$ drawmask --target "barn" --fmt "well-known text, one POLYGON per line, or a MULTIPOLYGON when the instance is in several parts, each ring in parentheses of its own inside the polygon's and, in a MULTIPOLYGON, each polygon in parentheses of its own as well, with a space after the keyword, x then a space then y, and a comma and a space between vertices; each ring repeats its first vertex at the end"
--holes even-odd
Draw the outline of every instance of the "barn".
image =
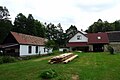
POLYGON ((111 32, 107 32, 107 33, 109 40, 109 44, 112 48, 113 46, 114 51, 116 52, 120 52, 120 31, 113 31, 111 32))
POLYGON ((28 35, 20 33, 12 32, 10 32, 3 42, 2 44, 2 48, 4 55, 17 56, 26 56, 35 55, 39 55, 43 54, 41 55, 45 54, 53 52, 52 51, 52 49, 49 49, 49 52, 48 49, 45 48, 45 41, 47 41, 47 39, 35 36, 28 35))
POLYGON ((70 48, 70 50, 75 50, 84 51, 88 51, 99 52, 108 51, 107 49, 108 45, 112 47, 113 47, 114 51, 116 52, 120 52, 120 31, 103 32, 94 33, 90 33, 84 34, 83 32, 79 31, 75 34, 75 35, 70 38, 66 46, 70 48))
POLYGON ((90 33, 87 35, 88 39, 89 51, 100 52, 102 52, 106 50, 107 46, 105 46, 109 44, 109 41, 107 33, 99 32, 101 33, 90 33))

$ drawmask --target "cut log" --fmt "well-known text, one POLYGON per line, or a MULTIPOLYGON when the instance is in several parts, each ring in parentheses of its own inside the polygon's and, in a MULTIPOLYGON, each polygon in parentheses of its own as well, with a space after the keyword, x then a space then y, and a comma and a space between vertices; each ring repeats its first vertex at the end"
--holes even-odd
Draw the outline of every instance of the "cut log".
MULTIPOLYGON (((62 54, 58 56, 56 56, 52 58, 47 62, 53 64, 56 63, 62 63, 75 55, 72 53, 64 53, 66 54, 62 54)), ((66 63, 67 62, 65 62, 65 63, 66 63)))
POLYGON ((67 63, 71 61, 79 55, 75 55, 71 57, 64 61, 63 62, 63 63, 67 63))

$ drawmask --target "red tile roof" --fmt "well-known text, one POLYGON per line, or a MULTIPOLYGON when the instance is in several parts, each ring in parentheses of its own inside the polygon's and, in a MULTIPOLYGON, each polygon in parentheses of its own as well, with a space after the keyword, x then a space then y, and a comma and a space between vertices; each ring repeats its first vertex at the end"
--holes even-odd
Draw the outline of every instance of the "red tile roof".
POLYGON ((13 32, 9 32, 12 34, 19 44, 25 44, 38 45, 45 45, 45 44, 44 41, 45 43, 45 38, 38 37, 24 34, 20 33, 13 32))
POLYGON ((88 46, 87 43, 88 42, 69 42, 67 45, 67 47, 79 47, 82 46, 80 47, 84 46, 88 46))
POLYGON ((86 36, 88 36, 88 44, 100 44, 98 43, 102 44, 106 44, 109 43, 109 39, 108 38, 107 33, 101 33, 103 32, 99 33, 90 33, 86 36))

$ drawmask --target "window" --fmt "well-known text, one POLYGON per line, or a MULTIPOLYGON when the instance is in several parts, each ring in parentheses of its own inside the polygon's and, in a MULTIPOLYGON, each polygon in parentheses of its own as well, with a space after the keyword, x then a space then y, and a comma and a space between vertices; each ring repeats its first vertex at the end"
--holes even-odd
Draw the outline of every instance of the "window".
POLYGON ((29 46, 28 48, 28 52, 31 53, 32 51, 32 46, 29 46))
POLYGON ((38 46, 36 46, 36 53, 38 53, 38 46))
POLYGON ((46 49, 44 47, 44 52, 46 52, 46 49))
POLYGON ((78 35, 77 38, 77 40, 81 40, 82 39, 81 35, 78 35))
POLYGON ((102 37, 98 36, 97 39, 100 40, 101 38, 102 37))

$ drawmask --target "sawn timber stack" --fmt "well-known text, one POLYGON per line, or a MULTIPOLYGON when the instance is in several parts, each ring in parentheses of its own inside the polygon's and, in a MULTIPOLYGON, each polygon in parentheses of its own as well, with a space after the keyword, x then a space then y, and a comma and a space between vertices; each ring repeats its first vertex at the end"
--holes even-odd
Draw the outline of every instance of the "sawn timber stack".
POLYGON ((67 63, 71 61, 79 55, 76 55, 72 53, 65 53, 63 54, 62 54, 58 56, 56 56, 50 59, 48 62, 52 64, 57 63, 67 63))

